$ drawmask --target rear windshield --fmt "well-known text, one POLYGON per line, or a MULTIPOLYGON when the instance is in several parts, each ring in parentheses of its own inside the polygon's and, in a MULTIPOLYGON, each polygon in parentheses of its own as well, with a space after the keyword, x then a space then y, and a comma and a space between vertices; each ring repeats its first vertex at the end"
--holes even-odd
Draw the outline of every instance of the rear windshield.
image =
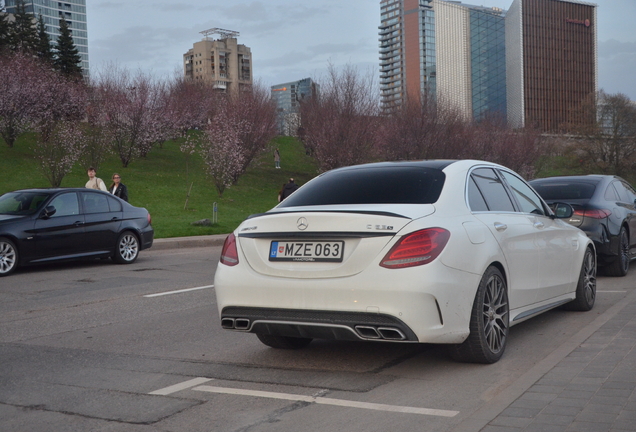
POLYGON ((587 182, 564 182, 562 183, 536 184, 532 184, 532 186, 541 196, 545 201, 566 200, 591 199, 597 185, 587 182))
POLYGON ((445 178, 444 173, 438 169, 415 167, 366 167, 355 169, 329 172, 314 180, 299 189, 281 203, 278 207, 287 207, 350 204, 430 204, 436 202, 441 192, 445 178))

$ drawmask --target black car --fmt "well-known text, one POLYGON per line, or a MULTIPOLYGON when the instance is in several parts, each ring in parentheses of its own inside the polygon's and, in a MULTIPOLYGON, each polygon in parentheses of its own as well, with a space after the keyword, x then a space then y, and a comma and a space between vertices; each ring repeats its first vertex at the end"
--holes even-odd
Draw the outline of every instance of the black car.
POLYGON ((529 182, 548 204, 563 202, 571 204, 575 210, 573 215, 567 222, 582 229, 595 243, 599 265, 603 266, 605 273, 612 276, 623 276, 627 274, 631 260, 636 256, 636 192, 629 183, 620 177, 609 175, 589 175, 585 176, 571 176, 553 177, 533 180, 529 182))
POLYGON ((152 247, 154 234, 150 215, 146 209, 133 206, 109 193, 83 188, 56 188, 52 189, 32 189, 10 192, 0 196, 0 276, 7 276, 19 266, 90 257, 99 258, 110 257, 117 263, 132 263, 137 259, 139 251, 152 247))

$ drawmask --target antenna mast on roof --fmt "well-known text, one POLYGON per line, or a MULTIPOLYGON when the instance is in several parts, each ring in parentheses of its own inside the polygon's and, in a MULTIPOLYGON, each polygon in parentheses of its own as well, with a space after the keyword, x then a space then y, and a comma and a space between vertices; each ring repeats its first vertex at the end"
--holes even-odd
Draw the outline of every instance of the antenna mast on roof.
POLYGON ((209 36, 215 34, 219 34, 221 39, 233 38, 237 38, 240 34, 239 32, 235 31, 218 28, 213 28, 199 32, 202 33, 207 41, 208 37, 209 36))

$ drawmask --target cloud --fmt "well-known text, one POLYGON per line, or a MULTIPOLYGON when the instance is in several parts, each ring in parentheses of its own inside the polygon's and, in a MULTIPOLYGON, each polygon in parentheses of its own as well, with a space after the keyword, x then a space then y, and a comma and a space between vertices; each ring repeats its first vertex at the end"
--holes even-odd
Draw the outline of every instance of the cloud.
POLYGON ((622 93, 626 95, 632 100, 636 101, 636 42, 623 42, 612 39, 604 42, 599 42, 598 52, 599 72, 599 88, 610 94, 618 93, 622 93))

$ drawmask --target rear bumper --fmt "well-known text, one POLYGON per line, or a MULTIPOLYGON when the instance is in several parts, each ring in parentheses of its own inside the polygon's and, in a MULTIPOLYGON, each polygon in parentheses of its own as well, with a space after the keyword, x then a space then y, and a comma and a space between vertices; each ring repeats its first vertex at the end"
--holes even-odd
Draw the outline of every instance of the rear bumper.
POLYGON ((469 323, 473 301, 481 276, 446 267, 438 260, 425 266, 396 270, 382 268, 347 277, 316 279, 300 279, 262 276, 246 265, 230 267, 219 263, 214 283, 222 326, 230 330, 298 337, 350 340, 365 340, 440 343, 462 343, 469 334, 469 323))
POLYGON ((140 232, 140 237, 141 237, 140 241, 141 245, 140 250, 148 249, 152 246, 154 238, 154 230, 151 225, 147 225, 149 226, 147 227, 140 232))

